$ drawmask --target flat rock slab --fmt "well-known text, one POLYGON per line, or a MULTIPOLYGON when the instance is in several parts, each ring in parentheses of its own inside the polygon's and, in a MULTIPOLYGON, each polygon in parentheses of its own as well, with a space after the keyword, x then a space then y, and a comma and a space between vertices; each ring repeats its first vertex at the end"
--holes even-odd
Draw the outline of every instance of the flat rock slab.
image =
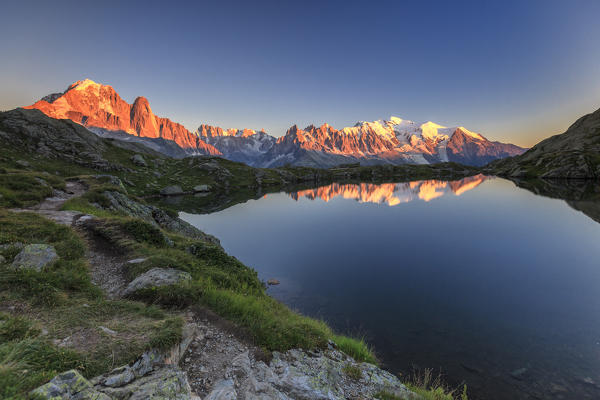
POLYGON ((172 285, 191 280, 191 275, 188 273, 180 270, 168 268, 169 269, 161 268, 154 268, 137 277, 127 286, 123 293, 124 297, 132 294, 139 290, 147 288, 172 285))
POLYGON ((15 258, 11 266, 16 269, 33 269, 40 272, 43 268, 57 260, 58 256, 54 247, 50 245, 42 244, 32 244, 24 247, 21 251, 15 258))

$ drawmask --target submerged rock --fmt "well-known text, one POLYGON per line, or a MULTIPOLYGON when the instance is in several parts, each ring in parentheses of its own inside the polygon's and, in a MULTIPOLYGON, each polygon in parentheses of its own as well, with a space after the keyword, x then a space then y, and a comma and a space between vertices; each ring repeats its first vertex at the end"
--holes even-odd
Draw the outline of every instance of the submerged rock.
POLYGON ((161 268, 154 268, 137 277, 131 282, 129 284, 122 294, 125 296, 129 296, 139 290, 147 288, 172 285, 191 280, 191 276, 189 273, 179 270, 168 268, 169 269, 161 268))
POLYGON ((53 246, 44 244, 32 244, 24 247, 21 251, 15 258, 11 266, 16 269, 33 269, 40 272, 43 268, 57 260, 58 256, 53 246))
POLYGON ((268 285, 279 285, 280 283, 280 281, 276 279, 269 279, 267 282, 268 285))

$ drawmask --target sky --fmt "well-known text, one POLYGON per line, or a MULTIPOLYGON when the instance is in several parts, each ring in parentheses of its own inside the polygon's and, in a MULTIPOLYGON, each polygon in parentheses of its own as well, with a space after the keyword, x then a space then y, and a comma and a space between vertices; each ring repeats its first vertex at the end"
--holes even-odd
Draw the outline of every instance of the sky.
POLYGON ((600 108, 600 1, 569 0, 437 1, 227 1, 161 2, 147 1, 89 2, 81 1, 15 1, 3 3, 0 30, 0 111, 31 104, 44 95, 65 90, 70 83, 87 78, 112 86, 130 104, 138 95, 148 98, 154 113, 181 123, 193 131, 203 122, 228 128, 262 128, 279 137, 291 126, 328 123, 340 129, 362 120, 370 121, 395 116, 419 122, 432 121, 448 126, 464 126, 492 139, 529 146, 550 135, 561 133, 580 116, 600 108))

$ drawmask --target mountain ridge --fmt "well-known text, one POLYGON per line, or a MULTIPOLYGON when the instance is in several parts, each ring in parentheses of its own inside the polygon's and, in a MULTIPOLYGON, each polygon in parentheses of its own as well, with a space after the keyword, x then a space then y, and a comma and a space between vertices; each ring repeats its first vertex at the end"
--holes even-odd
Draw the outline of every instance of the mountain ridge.
POLYGON ((430 121, 420 124, 397 117, 370 122, 360 121, 353 126, 337 129, 326 123, 320 126, 310 125, 303 129, 294 124, 282 137, 274 137, 263 130, 257 131, 250 129, 224 129, 220 127, 202 124, 193 132, 167 118, 156 117, 146 97, 137 97, 132 104, 125 102, 111 86, 99 84, 87 79, 73 83, 62 93, 54 93, 25 108, 35 108, 54 118, 66 118, 85 126, 97 134, 118 139, 126 139, 123 134, 132 135, 154 149, 170 156, 179 157, 190 155, 215 155, 257 167, 275 167, 289 164, 293 165, 326 168, 345 163, 359 163, 365 165, 390 164, 430 164, 450 161, 475 166, 482 166, 496 159, 522 154, 526 150, 516 145, 490 141, 482 135, 462 127, 446 127, 430 121), (161 139, 173 142, 184 151, 179 153, 170 143, 153 140, 161 139))

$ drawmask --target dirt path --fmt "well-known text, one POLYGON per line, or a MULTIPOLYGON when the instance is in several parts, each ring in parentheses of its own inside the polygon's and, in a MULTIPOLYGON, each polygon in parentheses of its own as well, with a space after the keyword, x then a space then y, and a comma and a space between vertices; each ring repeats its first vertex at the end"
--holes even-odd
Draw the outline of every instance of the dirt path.
POLYGON ((61 211, 60 209, 66 201, 72 198, 80 196, 87 190, 83 183, 76 181, 68 181, 66 184, 66 190, 64 191, 55 190, 52 197, 47 198, 39 204, 31 207, 19 209, 10 209, 14 212, 34 212, 54 221, 61 224, 71 226, 85 214, 75 211, 61 211))
POLYGON ((13 212, 34 212, 60 224, 73 227, 84 239, 87 243, 88 250, 86 256, 89 262, 92 282, 103 289, 109 299, 117 299, 127 283, 125 266, 128 260, 127 256, 116 251, 108 241, 93 234, 86 224, 93 223, 94 217, 75 211, 65 211, 60 209, 69 199, 81 196, 86 192, 87 188, 84 184, 78 181, 67 181, 65 191, 55 190, 52 197, 47 198, 39 204, 31 207, 20 209, 12 209, 13 212))

